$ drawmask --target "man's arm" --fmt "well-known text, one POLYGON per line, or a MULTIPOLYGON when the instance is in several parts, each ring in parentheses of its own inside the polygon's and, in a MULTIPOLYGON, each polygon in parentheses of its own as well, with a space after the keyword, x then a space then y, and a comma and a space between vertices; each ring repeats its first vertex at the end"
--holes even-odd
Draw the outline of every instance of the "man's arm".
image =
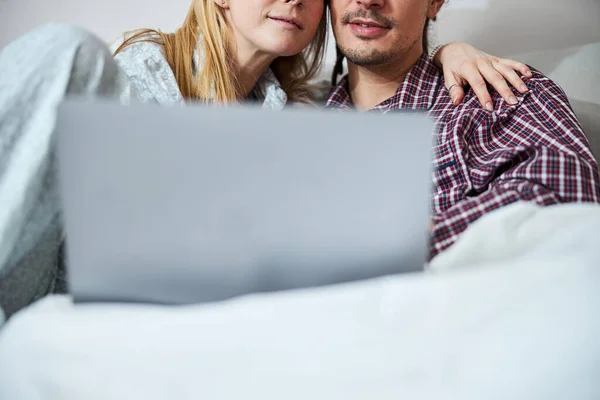
POLYGON ((600 202, 600 180, 597 164, 591 152, 588 141, 563 91, 548 78, 536 73, 528 83, 530 90, 512 113, 498 114, 488 126, 485 121, 471 134, 467 164, 473 193, 443 212, 433 217, 432 244, 432 256, 452 245, 468 225, 486 213, 517 201, 530 201, 540 205, 547 205, 569 202, 600 202))

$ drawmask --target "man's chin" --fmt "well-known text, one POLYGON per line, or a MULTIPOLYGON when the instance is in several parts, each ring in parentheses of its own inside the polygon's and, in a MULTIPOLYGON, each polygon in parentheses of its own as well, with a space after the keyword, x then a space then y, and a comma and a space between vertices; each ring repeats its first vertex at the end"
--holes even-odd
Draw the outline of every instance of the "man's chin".
POLYGON ((355 65, 367 67, 372 66, 372 67, 384 65, 388 64, 392 59, 391 54, 382 52, 376 49, 358 49, 348 50, 342 49, 342 53, 346 58, 350 62, 355 65))

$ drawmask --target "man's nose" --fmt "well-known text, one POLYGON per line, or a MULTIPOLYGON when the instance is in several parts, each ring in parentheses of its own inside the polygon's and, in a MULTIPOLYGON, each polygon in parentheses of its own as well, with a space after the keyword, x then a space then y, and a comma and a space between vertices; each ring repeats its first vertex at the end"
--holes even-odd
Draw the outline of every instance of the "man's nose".
POLYGON ((384 0, 356 0, 356 1, 360 7, 367 9, 373 9, 382 8, 383 6, 384 0))

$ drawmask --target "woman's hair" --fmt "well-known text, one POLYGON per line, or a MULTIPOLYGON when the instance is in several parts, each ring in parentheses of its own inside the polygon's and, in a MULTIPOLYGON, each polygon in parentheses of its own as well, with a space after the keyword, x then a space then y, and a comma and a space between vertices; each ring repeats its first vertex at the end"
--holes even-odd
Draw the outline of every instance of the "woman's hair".
MULTIPOLYGON (((188 101, 199 100, 207 102, 213 100, 220 103, 229 103, 236 102, 239 96, 230 50, 232 48, 231 35, 223 9, 215 4, 214 0, 193 0, 187 15, 182 26, 173 33, 165 33, 159 30, 143 29, 131 32, 116 50, 115 55, 131 44, 142 41, 157 43, 163 47, 166 59, 172 69, 183 97, 188 101), (194 70, 194 51, 198 48, 198 37, 201 36, 204 48, 197 51, 204 53, 204 64, 199 66, 200 71, 194 70)), ((327 35, 327 10, 325 9, 316 34, 309 46, 297 55, 277 58, 270 66, 290 101, 303 102, 311 102, 313 86, 309 82, 319 71, 324 54, 327 35)))

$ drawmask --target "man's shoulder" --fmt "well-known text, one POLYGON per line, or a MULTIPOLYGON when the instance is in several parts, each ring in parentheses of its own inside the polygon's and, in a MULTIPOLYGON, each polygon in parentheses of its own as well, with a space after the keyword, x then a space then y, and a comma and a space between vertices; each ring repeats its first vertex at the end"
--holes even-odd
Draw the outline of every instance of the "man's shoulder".
POLYGON ((457 135, 465 138, 488 136, 492 131, 509 133, 511 137, 520 137, 527 136, 526 132, 540 128, 549 129, 564 129, 565 122, 572 130, 579 130, 573 110, 563 89, 551 79, 539 71, 531 67, 532 77, 521 77, 529 90, 521 94, 517 89, 510 87, 517 100, 517 104, 508 104, 501 95, 488 85, 488 90, 492 98, 494 110, 491 112, 484 109, 472 88, 468 89, 462 102, 456 106, 447 100, 448 94, 440 92, 446 88, 440 89, 433 106, 429 111, 429 116, 436 121, 438 129, 438 135, 457 135))
MULTIPOLYGON (((489 84, 487 87, 492 99, 494 109, 493 114, 497 114, 498 116, 509 115, 518 110, 527 109, 523 107, 534 101, 541 96, 545 96, 549 95, 562 101, 567 101, 567 97, 562 88, 548 77, 534 68, 529 67, 532 72, 532 77, 527 77, 521 76, 521 78, 529 90, 523 94, 509 84, 511 90, 519 102, 513 105, 506 102, 500 94, 489 84)), ((464 99, 461 104, 457 108, 462 111, 479 112, 482 108, 477 96, 471 87, 467 87, 464 99)))

